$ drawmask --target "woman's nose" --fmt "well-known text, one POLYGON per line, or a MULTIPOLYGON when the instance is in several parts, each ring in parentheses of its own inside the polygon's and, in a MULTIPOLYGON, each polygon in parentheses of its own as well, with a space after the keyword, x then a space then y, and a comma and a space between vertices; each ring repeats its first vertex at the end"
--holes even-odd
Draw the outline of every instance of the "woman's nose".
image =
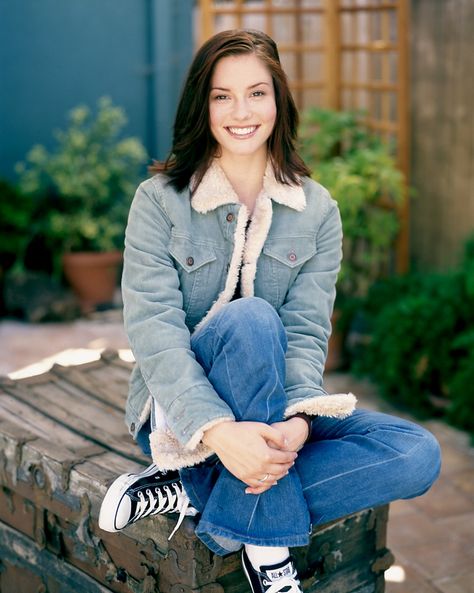
POLYGON ((236 119, 243 120, 248 118, 251 114, 250 107, 246 99, 239 99, 234 102, 234 116, 236 119))

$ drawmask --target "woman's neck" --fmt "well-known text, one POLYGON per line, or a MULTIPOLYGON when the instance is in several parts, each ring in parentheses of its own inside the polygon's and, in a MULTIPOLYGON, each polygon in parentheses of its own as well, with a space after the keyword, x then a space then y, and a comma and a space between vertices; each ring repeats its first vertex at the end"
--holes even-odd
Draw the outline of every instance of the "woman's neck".
POLYGON ((266 154, 259 158, 254 155, 250 158, 238 158, 226 159, 222 157, 218 159, 219 164, 223 170, 237 195, 241 203, 245 204, 248 209, 252 212, 254 208, 256 200, 263 186, 263 179, 267 163, 266 154))

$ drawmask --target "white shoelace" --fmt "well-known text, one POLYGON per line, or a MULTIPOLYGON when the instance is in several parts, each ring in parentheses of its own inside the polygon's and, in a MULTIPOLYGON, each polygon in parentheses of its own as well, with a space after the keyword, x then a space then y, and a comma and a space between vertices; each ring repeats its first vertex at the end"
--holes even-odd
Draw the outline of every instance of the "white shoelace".
POLYGON ((300 587, 300 581, 298 580, 296 571, 294 570, 292 574, 281 578, 276 581, 271 581, 264 578, 263 581, 264 586, 271 585, 266 591, 266 593, 281 593, 285 589, 285 593, 302 593, 302 589, 300 587), (289 587, 288 589, 284 588, 289 587))
POLYGON ((158 487, 154 488, 156 496, 153 493, 151 489, 146 489, 146 497, 140 490, 137 494, 140 500, 137 506, 136 514, 133 518, 133 522, 145 517, 170 512, 179 513, 179 517, 176 525, 168 538, 170 540, 182 523, 190 504, 189 498, 183 489, 176 483, 172 483, 174 493, 168 485, 163 486, 163 490, 165 491, 167 496, 164 496, 158 487))

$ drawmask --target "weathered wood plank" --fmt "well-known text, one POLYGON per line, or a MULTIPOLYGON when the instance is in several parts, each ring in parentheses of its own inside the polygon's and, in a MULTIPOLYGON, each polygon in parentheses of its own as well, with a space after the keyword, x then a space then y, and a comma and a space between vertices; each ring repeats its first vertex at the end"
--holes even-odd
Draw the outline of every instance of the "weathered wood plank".
POLYGON ((137 449, 123 422, 123 415, 112 408, 98 403, 87 405, 84 401, 89 397, 85 393, 82 401, 76 401, 67 394, 58 392, 54 384, 49 391, 47 385, 41 382, 37 382, 27 385, 22 382, 11 383, 13 384, 3 384, 3 390, 13 397, 26 404, 32 409, 60 425, 85 438, 108 449, 116 452, 134 461, 137 456, 137 449))
MULTIPOLYGON (((109 593, 110 590, 80 571, 67 564, 55 555, 46 550, 42 550, 27 537, 0 522, 0 546, 2 563, 6 563, 20 568, 39 577, 46 587, 46 582, 50 583, 50 588, 54 587, 54 591, 58 593, 70 593, 75 590, 84 593, 109 593)), ((23 589, 22 593, 38 593, 39 589, 35 581, 32 588, 27 591, 23 589)))
POLYGON ((108 367, 107 377, 104 377, 103 369, 91 369, 86 372, 80 371, 73 367, 63 367, 56 365, 51 369, 51 373, 57 376, 56 383, 68 389, 73 387, 86 393, 98 401, 112 406, 119 411, 123 412, 127 395, 128 387, 126 381, 127 377, 121 368, 117 374, 116 366, 111 364, 108 367), (72 387, 67 387, 69 383, 72 387))
POLYGON ((93 502, 94 516, 97 517, 101 501, 107 489, 107 483, 124 471, 139 471, 144 465, 137 463, 133 463, 117 454, 108 452, 104 455, 104 450, 94 445, 88 447, 72 450, 59 446, 44 439, 38 438, 25 442, 9 437, 0 431, 0 445, 1 449, 0 462, 0 483, 7 487, 15 490, 42 507, 61 514, 65 512, 64 508, 57 508, 56 503, 60 503, 69 509, 75 510, 79 509, 82 497, 86 494, 93 502))
POLYGON ((81 436, 64 426, 59 424, 36 409, 10 395, 0 394, 0 418, 22 427, 40 437, 47 439, 51 438, 52 433, 57 442, 72 448, 85 446, 90 444, 89 438, 81 436))
POLYGON ((119 412, 123 414, 124 408, 124 397, 118 397, 117 392, 113 384, 107 385, 101 384, 98 380, 94 380, 92 373, 82 373, 72 367, 67 368, 59 367, 53 367, 52 371, 56 376, 54 382, 57 387, 72 395, 76 394, 80 394, 81 398, 86 393, 92 401, 96 400, 99 405, 104 405, 111 406, 119 412))
POLYGON ((34 405, 46 412, 57 417, 70 417, 70 422, 83 424, 83 420, 93 428, 102 428, 104 432, 116 436, 125 434, 122 411, 96 400, 87 393, 77 389, 72 389, 70 383, 53 381, 46 384, 32 386, 30 390, 34 400, 34 405))
MULTIPOLYGON (((14 565, 3 553, 12 541, 0 535, 0 557, 5 559, 3 576, 0 570, 0 583, 23 583, 20 571, 27 570, 35 592, 44 584, 57 592, 55 577, 64 573, 55 572, 54 557, 72 582, 80 577, 92 578, 109 592, 125 593, 248 593, 248 585, 242 573, 238 554, 222 559, 211 553, 194 535, 195 519, 187 517, 170 542, 168 538, 178 517, 170 515, 148 518, 116 534, 100 531, 97 522, 99 508, 109 482, 119 474, 128 471, 138 471, 149 462, 125 431, 122 414, 115 410, 108 419, 117 425, 110 428, 105 422, 100 433, 96 418, 90 421, 81 417, 85 410, 99 417, 112 407, 109 402, 94 397, 90 390, 96 385, 106 385, 109 368, 115 364, 114 357, 76 367, 73 373, 50 372, 42 376, 19 382, 4 380, 0 382, 0 521, 7 526, 2 533, 14 534, 20 560, 14 565), (84 371, 86 379, 77 376, 84 371)), ((332 593, 343 590, 349 593, 383 593, 383 570, 388 567, 391 557, 385 546, 386 509, 375 509, 314 529, 310 546, 295 550, 298 565, 306 591, 332 593)), ((115 377, 120 389, 126 390, 128 375, 124 372, 120 388, 120 369, 115 377)), ((29 583, 23 591, 29 593, 29 583)))

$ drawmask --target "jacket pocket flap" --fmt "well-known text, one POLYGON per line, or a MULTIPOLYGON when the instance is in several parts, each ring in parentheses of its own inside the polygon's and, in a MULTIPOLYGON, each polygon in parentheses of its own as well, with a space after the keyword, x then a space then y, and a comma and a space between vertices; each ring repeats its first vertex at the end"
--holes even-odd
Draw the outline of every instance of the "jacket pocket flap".
POLYGON ((315 237, 300 237, 290 238, 286 237, 277 240, 267 241, 263 249, 264 254, 275 259, 288 267, 293 268, 301 265, 312 257, 316 252, 315 237))
POLYGON ((183 269, 189 273, 194 271, 207 264, 217 259, 215 251, 212 246, 193 242, 188 238, 181 236, 172 236, 170 244, 170 254, 180 265, 183 269))

